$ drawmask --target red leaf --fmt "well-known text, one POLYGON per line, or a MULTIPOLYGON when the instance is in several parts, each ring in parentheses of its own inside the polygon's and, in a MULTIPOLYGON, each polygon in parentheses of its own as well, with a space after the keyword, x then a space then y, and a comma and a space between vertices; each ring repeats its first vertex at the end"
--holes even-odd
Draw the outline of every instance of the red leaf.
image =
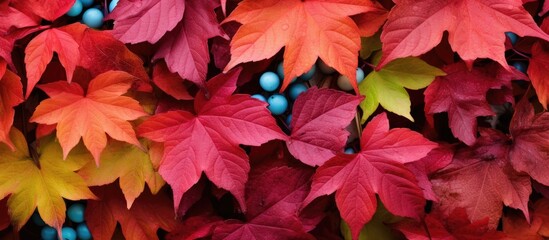
POLYGON ((86 218, 86 222, 94 239, 99 240, 111 240, 118 221, 126 239, 139 240, 149 240, 158 239, 157 230, 161 228, 167 231, 171 231, 175 228, 176 222, 174 218, 174 211, 170 203, 171 199, 167 195, 161 194, 153 195, 147 190, 137 198, 131 209, 127 209, 124 197, 116 183, 102 187, 93 189, 93 192, 99 197, 100 201, 90 200, 87 205, 85 214, 86 218))
POLYGON ((26 11, 30 11, 35 14, 49 21, 52 21, 60 17, 69 11, 73 4, 74 4, 75 0, 15 0, 17 1, 12 1, 15 6, 19 9, 25 9, 26 11))
POLYGON ((436 240, 459 239, 476 239, 480 240, 493 239, 493 240, 502 239, 506 236, 502 232, 498 232, 488 227, 488 220, 487 218, 473 222, 469 221, 466 211, 462 208, 456 208, 447 218, 436 212, 426 215, 423 227, 420 223, 409 220, 396 224, 395 227, 400 231, 404 233, 407 239, 414 240, 424 240, 429 239, 436 240))
POLYGON ((153 72, 153 82, 162 90, 170 95, 176 99, 181 100, 192 100, 193 98, 189 93, 187 89, 188 87, 185 82, 179 75, 175 73, 171 73, 166 66, 165 62, 161 61, 154 65, 153 72))
MULTIPOLYGON (((23 87, 20 80, 19 76, 12 72, 4 68, 4 72, 3 76, 0 80, 0 142, 6 143, 13 151, 15 148, 11 140, 10 141, 9 133, 13 123, 15 115, 15 112, 13 108, 23 102, 23 87)), ((0 62, 4 62, 1 59, 0 62)))
POLYGON ((456 208, 464 208, 471 221, 476 221, 489 217, 489 228, 495 228, 502 214, 503 205, 522 210, 526 217, 529 218, 527 205, 531 191, 531 184, 529 175, 517 173, 509 163, 509 138, 505 135, 492 129, 482 129, 481 136, 473 147, 462 147, 456 151, 452 163, 440 171, 432 180, 433 188, 440 201, 435 205, 448 215, 456 208))
POLYGON ((4 34, 14 29, 11 28, 19 29, 28 27, 32 27, 36 26, 40 24, 40 19, 29 16, 17 9, 9 6, 4 7, 0 5, 0 33, 4 34))
POLYGON ((273 139, 285 139, 286 137, 279 128, 270 113, 266 108, 266 104, 247 95, 229 95, 234 89, 239 70, 235 74, 221 75, 209 81, 206 85, 210 95, 210 100, 206 100, 204 92, 200 91, 195 101, 195 108, 197 115, 184 111, 172 111, 155 115, 140 125, 138 131, 140 135, 155 141, 164 143, 164 153, 159 172, 172 188, 174 192, 174 206, 178 206, 184 193, 192 187, 199 179, 203 170, 210 180, 219 187, 230 191, 240 203, 241 207, 245 210, 244 197, 244 185, 247 179, 249 168, 248 156, 238 144, 252 145, 256 146, 273 139))
POLYGON ((507 87, 511 89, 511 80, 522 79, 528 79, 525 75, 513 68, 510 73, 494 62, 482 67, 476 67, 469 71, 464 63, 460 62, 455 64, 445 66, 443 69, 447 74, 446 76, 437 77, 425 91, 425 112, 429 114, 444 112, 448 112, 450 127, 454 136, 468 145, 472 145, 476 142, 477 128, 477 122, 476 117, 482 116, 495 115, 486 99, 486 95, 489 89, 498 89, 503 87, 507 87))
POLYGON ((356 96, 344 93, 344 92, 326 88, 320 89, 313 87, 299 96, 294 105, 292 110, 293 116, 290 124, 292 131, 290 138, 287 143, 289 151, 298 159, 304 163, 313 166, 321 165, 334 156, 337 152, 342 152, 350 132, 344 129, 350 124, 352 119, 356 116, 356 109, 363 97, 356 96))
POLYGON ((65 68, 68 83, 71 82, 73 73, 80 59, 79 46, 77 42, 67 33, 56 29, 49 29, 44 31, 30 41, 25 50, 25 59, 27 79, 28 83, 26 89, 26 98, 28 98, 35 85, 38 83, 48 64, 51 60, 54 52, 56 52, 60 62, 65 68))
POLYGON ((154 57, 155 59, 164 58, 169 68, 172 72, 176 72, 183 78, 191 81, 199 85, 204 85, 210 59, 208 45, 208 39, 217 36, 225 36, 217 21, 214 9, 220 4, 214 0, 191 1, 187 0, 185 3, 185 13, 181 22, 159 42, 159 48, 154 57))
POLYGON ((139 1, 121 0, 116 6, 115 10, 107 17, 114 20, 114 25, 112 33, 116 38, 125 43, 137 43, 147 41, 151 43, 155 43, 167 32, 173 29, 182 18, 185 11, 185 1, 161 0, 149 0, 139 1))
POLYGON ((385 22, 387 18, 389 12, 378 3, 376 3, 379 9, 354 16, 353 19, 359 28, 361 37, 369 37, 375 34, 381 27, 385 22))
POLYGON ((532 84, 537 94, 539 100, 545 109, 547 109, 547 105, 549 102, 549 78, 547 72, 549 72, 549 46, 538 42, 533 45, 532 50, 532 56, 530 60, 527 72, 532 82, 532 84))
POLYGON ((244 239, 271 239, 275 240, 292 239, 312 239, 312 237, 304 231, 303 227, 297 216, 297 213, 309 189, 309 180, 312 172, 302 169, 286 167, 277 167, 269 170, 260 175, 255 175, 251 176, 246 186, 246 202, 248 210, 245 223, 235 220, 229 220, 217 226, 214 231, 213 239, 235 240, 244 239))
POLYGON ((470 69, 474 60, 478 58, 490 58, 501 64, 504 68, 509 69, 504 55, 505 49, 505 32, 513 32, 521 36, 532 36, 549 40, 549 36, 539 29, 528 12, 522 6, 522 1, 512 0, 400 0, 392 10, 384 27, 381 37, 383 44, 383 56, 377 67, 381 68, 394 59, 410 56, 418 56, 428 51, 437 45, 441 41, 444 31, 448 31, 450 44, 453 50, 466 62, 470 69))
POLYGON ((367 125, 362 134, 361 143, 361 152, 351 155, 340 153, 318 168, 313 178, 312 189, 305 201, 305 205, 320 196, 336 192, 336 203, 343 219, 349 224, 352 233, 353 239, 357 239, 361 229, 373 216, 377 206, 376 193, 389 211, 397 215, 418 218, 422 215, 425 202, 422 192, 413 174, 403 164, 419 160, 427 155, 433 149, 438 145, 429 141, 419 134, 408 129, 395 129, 389 130, 389 124, 386 113, 377 116, 367 125))
POLYGON ((178 225, 174 231, 170 232, 166 239, 171 240, 192 240, 206 238, 212 235, 215 227, 219 224, 223 222, 221 218, 216 216, 206 215, 201 215, 197 216, 192 216, 186 219, 183 223, 178 225))
POLYGON ((513 144, 510 153, 510 162, 517 171, 526 172, 535 180, 544 185, 549 185, 549 177, 547 174, 549 170, 547 155, 549 151, 547 148, 549 137, 549 113, 546 112, 535 115, 534 110, 528 101, 522 100, 517 104, 510 127, 510 132, 513 138, 513 144))
POLYGON ((285 77, 281 88, 282 92, 295 77, 299 76, 308 71, 319 58, 342 74, 348 77, 356 92, 358 92, 358 87, 356 83, 356 70, 358 63, 358 52, 360 48, 360 39, 359 30, 356 24, 349 16, 379 9, 371 1, 365 0, 353 1, 349 0, 315 1, 288 0, 284 1, 272 0, 244 0, 223 22, 237 21, 243 24, 232 39, 231 46, 232 57, 225 70, 233 68, 240 63, 263 60, 273 56, 284 47, 284 69, 285 77))
POLYGON ((418 182, 418 186, 423 190, 423 193, 426 199, 434 201, 437 201, 438 199, 436 195, 433 191, 431 182, 430 181, 431 176, 439 170, 445 167, 451 163, 453 158, 454 152, 452 147, 444 145, 440 145, 439 148, 434 149, 425 157, 417 161, 410 163, 405 164, 408 169, 414 174, 418 182))

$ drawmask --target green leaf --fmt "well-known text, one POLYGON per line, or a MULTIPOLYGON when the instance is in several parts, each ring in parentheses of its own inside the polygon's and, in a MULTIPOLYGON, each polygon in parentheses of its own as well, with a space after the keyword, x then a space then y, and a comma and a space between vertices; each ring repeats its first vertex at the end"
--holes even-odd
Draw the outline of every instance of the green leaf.
POLYGON ((382 46, 380 39, 380 32, 379 32, 374 35, 370 37, 362 37, 361 40, 361 45, 362 47, 360 51, 360 57, 363 59, 367 59, 371 56, 373 52, 380 50, 381 50, 382 46))
POLYGON ((387 110, 394 113, 405 117, 414 122, 414 120, 410 113, 411 104, 408 93, 405 88, 415 90, 421 89, 426 87, 433 81, 436 76, 442 76, 446 74, 443 71, 430 65, 418 58, 409 57, 395 60, 388 64, 382 69, 378 71, 372 71, 359 86, 360 93, 366 97, 360 105, 363 110, 363 114, 361 122, 364 123, 380 105, 387 110))

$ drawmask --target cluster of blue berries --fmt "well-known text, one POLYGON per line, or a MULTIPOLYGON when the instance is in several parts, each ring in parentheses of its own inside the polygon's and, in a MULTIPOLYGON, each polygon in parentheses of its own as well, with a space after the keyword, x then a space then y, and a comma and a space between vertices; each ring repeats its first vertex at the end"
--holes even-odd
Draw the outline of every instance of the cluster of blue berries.
MULTIPOLYGON (((527 69, 527 62, 523 61, 511 61, 510 64, 512 66, 518 70, 524 73, 526 73, 527 69)), ((519 38, 519 36, 512 32, 506 32, 505 34, 510 41, 512 45, 515 45, 517 42, 519 38)))
MULTIPOLYGON (((90 7, 94 4, 94 0, 76 0, 73 5, 66 14, 71 17, 75 17, 80 15, 85 8, 89 8, 83 12, 82 17, 82 23, 83 23, 92 28, 100 28, 103 24, 104 15, 99 6, 90 7)), ((119 0, 112 0, 108 7, 110 13, 116 6, 119 0)))
MULTIPOLYGON (((76 226, 76 228, 66 226, 62 228, 62 240, 74 240, 78 239, 83 240, 88 240, 92 239, 91 234, 84 220, 85 205, 79 203, 73 203, 67 210, 67 216, 70 221, 65 222, 76 226)), ((41 236, 42 240, 56 240, 58 236, 56 229, 46 225, 37 212, 32 215, 32 221, 38 226, 42 227, 41 236)))

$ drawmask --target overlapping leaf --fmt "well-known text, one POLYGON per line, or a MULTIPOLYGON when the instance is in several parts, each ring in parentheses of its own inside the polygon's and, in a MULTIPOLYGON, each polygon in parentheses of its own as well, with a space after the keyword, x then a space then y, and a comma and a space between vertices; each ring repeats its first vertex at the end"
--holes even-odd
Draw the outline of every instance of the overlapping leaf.
POLYGON ((294 0, 281 1, 275 0, 244 0, 224 21, 237 21, 243 24, 231 41, 231 59, 225 70, 233 68, 240 63, 263 60, 271 57, 284 47, 284 81, 282 85, 282 91, 289 85, 292 79, 308 71, 318 58, 322 59, 325 63, 349 78, 354 88, 358 91, 356 83, 356 68, 358 64, 358 52, 360 48, 360 39, 359 30, 356 24, 349 16, 370 11, 376 11, 380 9, 369 0, 360 0, 356 1, 346 0, 329 1, 325 0, 306 1, 294 0))
POLYGON ((545 109, 547 109, 547 105, 549 102, 549 78, 547 72, 549 72, 549 45, 545 45, 540 43, 535 43, 532 48, 532 58, 530 59, 527 73, 531 80, 533 86, 536 91, 539 100, 545 109))
POLYGON ((23 9, 39 16, 49 21, 53 21, 68 12, 72 5, 74 4, 75 0, 26 0, 24 1, 20 0, 18 1, 12 1, 16 8, 23 9))
POLYGON ((37 151, 40 156, 32 155, 39 158, 34 161, 31 157, 26 141, 22 133, 14 129, 10 134, 15 147, 15 152, 3 145, 0 146, 0 198, 4 198, 10 195, 7 202, 12 224, 17 230, 21 229, 31 216, 36 208, 44 222, 60 231, 65 220, 66 208, 63 198, 75 201, 83 199, 94 199, 95 195, 90 191, 84 181, 75 171, 79 170, 90 158, 81 157, 85 154, 82 148, 75 149, 64 162, 61 148, 53 137, 44 138, 40 142, 40 146, 37 151))
POLYGON ((236 82, 240 69, 226 74, 219 75, 207 83, 208 92, 199 91, 195 100, 195 107, 196 115, 186 111, 172 111, 155 115, 140 125, 138 130, 140 135, 151 140, 164 143, 164 151, 163 160, 159 168, 159 172, 174 191, 174 206, 178 206, 184 193, 197 183, 203 171, 215 185, 232 193, 240 203, 242 209, 245 209, 244 196, 244 188, 250 166, 246 154, 239 144, 252 145, 259 145, 273 139, 287 139, 276 124, 274 119, 266 108, 266 104, 247 95, 231 95, 236 88, 236 82))
POLYGON ((127 73, 119 71, 110 71, 99 75, 90 82, 86 94, 79 84, 61 81, 42 85, 39 87, 48 94, 51 98, 42 101, 29 121, 48 125, 57 124, 57 137, 63 149, 63 157, 65 158, 71 149, 76 146, 82 137, 84 144, 90 151, 98 165, 101 153, 107 144, 107 134, 114 139, 140 146, 132 126, 128 121, 147 115, 136 100, 122 95, 126 93, 136 79, 135 77, 127 73))
POLYGON ((10 139, 9 134, 11 128, 15 117, 15 112, 13 108, 23 102, 23 87, 18 76, 14 73, 9 70, 6 70, 4 64, 4 73, 0 74, 2 76, 0 79, 0 144, 3 143, 7 144, 11 149, 15 149, 13 144, 10 139))
POLYGON ((389 211, 397 215, 411 217, 418 219, 423 213, 424 199, 423 194, 413 174, 403 164, 416 161, 426 156, 433 149, 438 145, 426 139, 421 135, 408 129, 395 129, 389 130, 389 123, 386 115, 382 114, 374 118, 364 129, 361 139, 361 151, 357 154, 350 155, 341 153, 337 155, 318 168, 313 178, 312 189, 305 201, 305 205, 320 196, 336 192, 336 202, 342 217, 349 225, 354 239, 358 238, 360 230, 373 216, 377 206, 376 193, 389 211))

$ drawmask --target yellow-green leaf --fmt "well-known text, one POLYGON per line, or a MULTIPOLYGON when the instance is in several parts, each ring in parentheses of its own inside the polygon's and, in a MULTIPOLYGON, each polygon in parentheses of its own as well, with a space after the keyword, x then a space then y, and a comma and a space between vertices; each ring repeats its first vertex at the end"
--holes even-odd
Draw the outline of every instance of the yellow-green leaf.
POLYGON ((30 156, 26 141, 22 133, 16 129, 12 129, 9 135, 15 146, 15 151, 10 150, 6 145, 0 145, 0 200, 9 195, 8 206, 11 220, 16 229, 20 229, 28 220, 36 208, 44 222, 60 231, 65 220, 66 208, 63 198, 75 201, 85 199, 96 199, 95 195, 91 192, 84 181, 75 171, 79 170, 85 163, 91 161, 92 157, 86 158, 81 156, 88 155, 80 144, 67 158, 63 161, 62 149, 54 137, 46 137, 40 140, 38 150, 40 168, 37 166, 30 156))
MULTIPOLYGON (((133 145, 112 140, 101 155, 101 163, 98 167, 92 160, 78 172, 86 181, 89 186, 99 186, 111 183, 119 179, 119 184, 125 197, 128 210, 131 207, 134 201, 143 191, 146 183, 154 194, 166 183, 155 170, 151 161, 150 154, 133 145)), ((142 146, 148 146, 148 143, 141 141, 142 146)))
POLYGON ((381 50, 382 46, 380 39, 380 32, 379 32, 374 35, 369 37, 361 37, 361 44, 360 57, 363 59, 367 59, 371 56, 373 52, 380 50, 381 50))
POLYGON ((421 89, 426 87, 433 81, 436 76, 442 76, 446 74, 443 71, 430 65, 418 58, 409 57, 395 60, 388 64, 382 69, 378 71, 372 71, 359 86, 360 93, 366 97, 360 105, 363 110, 363 114, 361 122, 364 123, 380 105, 387 110, 394 113, 406 117, 413 122, 413 118, 410 114, 411 102, 408 94, 405 88, 415 90, 421 89))

